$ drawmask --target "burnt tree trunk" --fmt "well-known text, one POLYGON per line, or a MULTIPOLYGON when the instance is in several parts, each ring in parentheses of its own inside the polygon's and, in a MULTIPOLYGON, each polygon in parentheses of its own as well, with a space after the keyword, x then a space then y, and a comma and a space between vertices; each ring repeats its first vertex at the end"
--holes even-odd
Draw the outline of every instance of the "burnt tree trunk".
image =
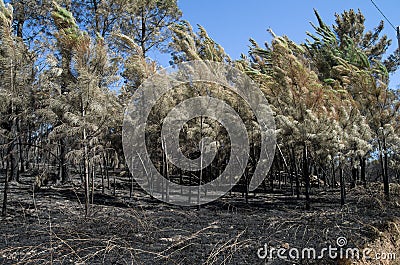
POLYGON ((305 182, 305 190, 306 210, 310 210, 311 209, 310 200, 310 178, 308 164, 308 152, 306 143, 304 143, 303 148, 303 178, 305 182))
POLYGON ((339 161, 339 172, 340 182, 341 198, 341 205, 343 206, 345 203, 346 194, 345 185, 345 180, 343 172, 343 166, 341 161, 339 161))
POLYGON ((360 175, 361 183, 362 181, 364 187, 366 188, 367 185, 366 180, 366 159, 363 155, 363 157, 360 157, 360 175))
POLYGON ((386 142, 386 138, 384 136, 383 141, 383 157, 384 169, 383 178, 384 190, 385 198, 388 202, 390 199, 390 188, 388 170, 388 159, 386 142))
POLYGON ((7 158, 6 164, 5 177, 5 181, 3 193, 2 213, 2 216, 6 216, 7 214, 7 207, 8 193, 9 177, 8 173, 9 165, 9 159, 7 158))

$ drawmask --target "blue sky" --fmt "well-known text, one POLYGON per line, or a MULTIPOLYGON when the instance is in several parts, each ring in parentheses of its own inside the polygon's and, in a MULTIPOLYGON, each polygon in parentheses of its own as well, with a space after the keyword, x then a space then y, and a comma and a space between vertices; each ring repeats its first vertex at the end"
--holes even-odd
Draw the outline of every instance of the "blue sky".
MULTIPOLYGON (((198 24, 202 25, 213 39, 223 46, 226 52, 233 59, 239 58, 240 54, 248 52, 249 38, 253 38, 260 44, 272 40, 267 30, 270 26, 277 35, 286 35, 296 42, 301 43, 307 38, 306 31, 314 32, 309 22, 317 23, 313 12, 313 8, 317 9, 326 23, 330 25, 334 23, 334 14, 351 9, 360 9, 365 16, 367 29, 371 29, 378 25, 379 21, 384 19, 370 0, 349 0, 345 1, 307 0, 296 1, 292 0, 283 1, 251 0, 244 1, 240 0, 178 0, 178 4, 183 13, 183 19, 188 20, 194 27, 198 24)), ((373 0, 395 26, 400 25, 400 2, 396 0, 373 0)), ((383 33, 393 40, 389 51, 394 51, 397 47, 396 31, 385 21, 385 28, 383 33)), ((391 87, 400 87, 400 70, 391 77, 391 87)), ((163 62, 169 62, 164 58, 156 58, 163 62)))

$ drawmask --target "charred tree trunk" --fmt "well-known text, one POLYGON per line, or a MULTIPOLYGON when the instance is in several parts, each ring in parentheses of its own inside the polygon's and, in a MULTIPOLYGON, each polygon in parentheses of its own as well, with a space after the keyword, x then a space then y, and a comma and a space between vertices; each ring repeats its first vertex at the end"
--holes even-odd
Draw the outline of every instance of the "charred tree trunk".
POLYGON ((141 28, 140 45, 142 50, 142 54, 143 58, 146 58, 146 45, 145 47, 146 39, 146 18, 144 10, 144 9, 142 6, 141 13, 141 28))
POLYGON ((67 139, 63 138, 59 140, 60 151, 59 156, 59 178, 63 184, 69 181, 70 180, 69 178, 66 161, 66 140, 67 139))
POLYGON ((363 155, 361 158, 360 156, 360 176, 361 182, 362 182, 364 187, 366 188, 367 184, 366 179, 366 159, 363 155))
POLYGON ((294 172, 295 176, 296 191, 296 195, 297 199, 300 199, 300 182, 298 172, 298 168, 296 162, 295 151, 293 145, 291 149, 291 155, 292 165, 294 172))
POLYGON ((274 185, 275 171, 274 167, 275 161, 276 160, 274 160, 271 167, 270 174, 270 184, 271 192, 275 191, 274 190, 274 185))
POLYGON ((388 159, 386 141, 386 137, 384 137, 383 140, 383 155, 384 171, 383 178, 384 190, 385 198, 388 202, 390 199, 390 187, 388 171, 388 159))
POLYGON ((336 172, 334 159, 331 160, 332 172, 331 187, 333 190, 336 186, 336 172))
POLYGON ((2 213, 2 216, 6 216, 7 214, 7 209, 8 193, 9 177, 8 173, 9 169, 9 159, 7 158, 5 174, 5 181, 3 193, 2 213))
POLYGON ((308 152, 306 143, 303 143, 303 178, 305 182, 305 194, 306 206, 306 210, 310 210, 311 209, 310 200, 310 178, 308 164, 308 152))
MULTIPOLYGON (((25 171, 25 162, 23 156, 23 151, 22 136, 20 122, 19 120, 16 125, 17 125, 17 135, 18 143, 19 167, 19 173, 24 173, 25 171)), ((19 181, 19 177, 18 176, 17 181, 19 181)))
POLYGON ((357 172, 358 170, 354 162, 354 160, 355 159, 351 158, 351 177, 352 175, 351 182, 351 188, 355 188, 356 187, 357 177, 357 172))
POLYGON ((104 163, 103 165, 104 159, 101 163, 100 161, 100 166, 101 180, 102 190, 102 194, 104 194, 104 187, 105 189, 104 184, 105 186, 104 179, 104 163))
POLYGON ((96 174, 95 169, 96 171, 94 159, 92 163, 91 185, 91 204, 94 204, 94 200, 95 186, 95 180, 96 174))
POLYGON ((19 183, 19 151, 17 143, 18 138, 17 125, 18 121, 17 118, 13 118, 12 122, 11 123, 11 132, 12 138, 10 144, 9 152, 11 171, 10 180, 15 180, 19 183))
POLYGON ((18 150, 18 145, 13 141, 11 144, 10 160, 10 164, 11 170, 10 180, 19 182, 19 168, 18 157, 19 159, 18 150))
MULTIPOLYGON (((203 141, 201 142, 200 151, 200 171, 198 184, 198 188, 197 193, 198 191, 197 198, 197 209, 200 210, 200 205, 201 205, 200 201, 201 197, 200 192, 201 194, 201 187, 203 179, 203 162, 204 150, 203 141)), ((202 140, 203 138, 203 116, 200 116, 200 136, 202 140)))
MULTIPOLYGON (((88 216, 89 210, 89 202, 90 198, 89 191, 90 193, 89 184, 89 153, 88 148, 87 135, 86 128, 84 128, 83 131, 82 135, 83 139, 84 155, 83 160, 84 158, 84 182, 85 202, 85 216, 88 216)), ((82 117, 85 118, 86 114, 85 108, 85 104, 82 99, 82 117)))
POLYGON ((339 157, 339 175, 340 181, 341 199, 341 205, 343 206, 345 203, 346 194, 345 185, 345 180, 343 172, 343 167, 341 159, 339 157))
POLYGON ((249 201, 249 170, 246 166, 245 173, 245 201, 247 205, 249 201))

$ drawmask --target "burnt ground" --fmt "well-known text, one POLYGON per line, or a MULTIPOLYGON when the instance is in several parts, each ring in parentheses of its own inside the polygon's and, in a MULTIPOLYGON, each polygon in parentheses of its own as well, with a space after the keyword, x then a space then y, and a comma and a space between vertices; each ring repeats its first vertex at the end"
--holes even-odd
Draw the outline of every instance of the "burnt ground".
POLYGON ((398 185, 391 186, 393 195, 390 202, 385 202, 381 192, 382 188, 379 183, 370 183, 368 188, 358 187, 347 192, 347 205, 341 207, 339 190, 313 190, 312 199, 312 209, 307 212, 304 208, 304 201, 295 199, 283 191, 252 196, 247 205, 240 193, 233 193, 205 206, 200 209, 173 206, 158 202, 139 190, 134 190, 132 198, 129 198, 129 188, 123 189, 123 181, 116 188, 116 197, 113 196, 113 188, 106 189, 103 195, 100 189, 95 193, 89 216, 84 217, 83 200, 83 191, 76 185, 49 185, 34 193, 29 179, 22 179, 21 183, 11 182, 10 188, 8 215, 1 218, 0 257, 1 264, 371 264, 400 264, 400 189, 398 185), (329 245, 336 246, 337 237, 346 237, 348 247, 371 248, 377 252, 396 253, 397 260, 359 260, 333 259, 327 256, 319 260, 305 258, 291 260, 277 259, 260 259, 257 255, 257 250, 266 244, 270 247, 290 249, 295 248, 301 249, 305 247, 320 249, 329 245))

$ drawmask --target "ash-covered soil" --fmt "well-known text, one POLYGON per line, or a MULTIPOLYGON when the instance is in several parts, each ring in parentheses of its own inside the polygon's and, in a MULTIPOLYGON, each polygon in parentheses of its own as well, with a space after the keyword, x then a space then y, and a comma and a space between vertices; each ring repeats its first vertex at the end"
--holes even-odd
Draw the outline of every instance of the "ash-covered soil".
POLYGON ((180 207, 160 203, 138 190, 129 199, 129 191, 117 190, 114 198, 113 191, 107 189, 104 195, 101 190, 94 194, 94 203, 91 207, 89 216, 84 217, 83 200, 83 191, 75 185, 50 186, 34 193, 30 182, 18 183, 13 182, 10 186, 8 215, 1 218, 0 259, 1 264, 371 264, 400 264, 399 244, 400 232, 400 218, 399 187, 395 185, 391 186, 393 195, 391 202, 385 202, 381 193, 382 187, 377 183, 370 183, 368 189, 358 187, 347 192, 347 205, 340 207, 339 191, 314 191, 311 211, 304 210, 304 201, 293 198, 284 192, 275 191, 271 194, 259 194, 252 196, 247 205, 240 193, 233 193, 205 206, 200 209, 180 207), (320 249, 329 245, 335 246, 338 237, 346 237, 348 247, 357 247, 361 249, 367 246, 377 251, 383 251, 397 253, 397 260, 349 260, 336 258, 283 260, 278 258, 272 259, 260 259, 257 254, 258 250, 266 244, 270 247, 290 249, 295 248, 301 249, 306 247, 320 249))

